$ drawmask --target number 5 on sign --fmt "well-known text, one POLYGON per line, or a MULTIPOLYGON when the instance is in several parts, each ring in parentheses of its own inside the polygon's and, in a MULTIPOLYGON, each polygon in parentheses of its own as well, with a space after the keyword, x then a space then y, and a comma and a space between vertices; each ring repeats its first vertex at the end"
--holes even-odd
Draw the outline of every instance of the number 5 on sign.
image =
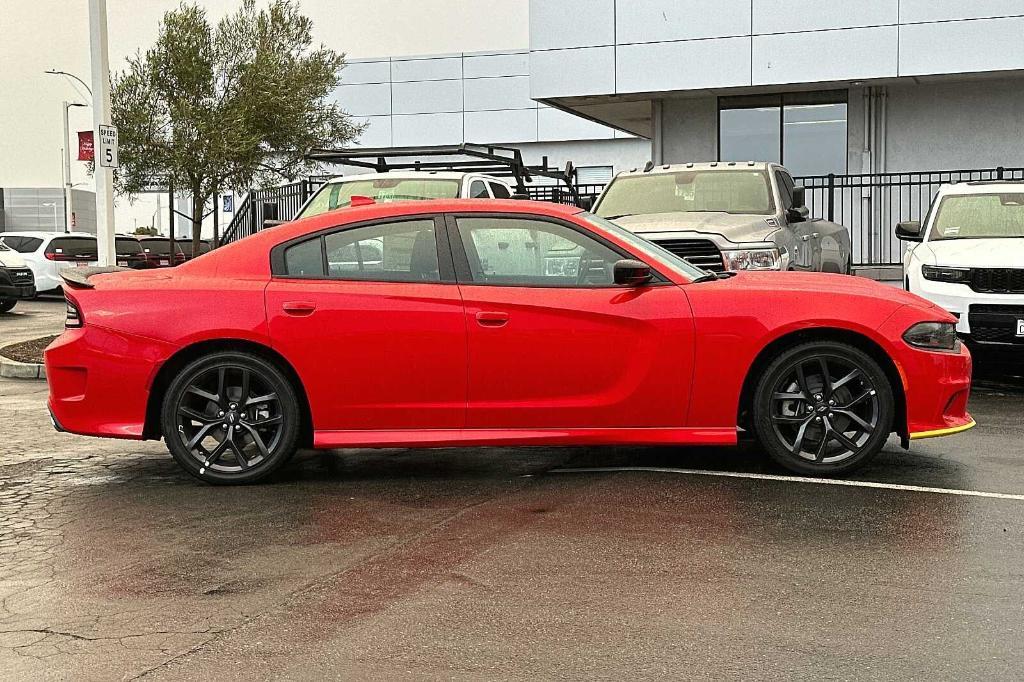
POLYGON ((98 129, 99 134, 98 155, 99 167, 119 168, 118 157, 118 133, 116 127, 108 125, 100 125, 98 129))

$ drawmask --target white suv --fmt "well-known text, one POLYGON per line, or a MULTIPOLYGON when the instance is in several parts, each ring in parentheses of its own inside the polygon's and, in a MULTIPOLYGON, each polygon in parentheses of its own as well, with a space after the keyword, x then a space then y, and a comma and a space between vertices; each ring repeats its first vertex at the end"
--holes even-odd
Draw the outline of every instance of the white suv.
POLYGON ((0 238, 6 246, 18 252, 34 274, 34 282, 37 293, 55 293, 64 284, 59 273, 66 268, 80 266, 95 266, 97 262, 97 241, 94 235, 69 233, 39 232, 1 232, 0 238))
POLYGON ((896 228, 896 236, 910 244, 904 257, 905 286, 908 290, 925 298, 959 317, 957 330, 966 340, 979 344, 1024 345, 1024 183, 1003 181, 946 185, 941 187, 923 224, 916 221, 901 223, 896 228))

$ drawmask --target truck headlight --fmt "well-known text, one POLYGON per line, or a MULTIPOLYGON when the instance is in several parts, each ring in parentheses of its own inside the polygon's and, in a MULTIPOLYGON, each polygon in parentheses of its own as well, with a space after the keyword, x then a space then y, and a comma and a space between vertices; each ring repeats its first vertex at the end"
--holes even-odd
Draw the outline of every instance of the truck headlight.
POLYGON ((959 352, 961 343, 956 332, 956 327, 955 323, 935 322, 922 322, 912 326, 904 333, 903 338, 909 345, 926 350, 933 350, 959 352))
POLYGON ((970 279, 971 273, 970 269, 922 265, 922 276, 927 280, 951 283, 967 283, 970 279))
POLYGON ((726 250, 722 251, 724 267, 726 271, 753 270, 782 270, 782 260, 779 250, 774 248, 761 249, 726 250))

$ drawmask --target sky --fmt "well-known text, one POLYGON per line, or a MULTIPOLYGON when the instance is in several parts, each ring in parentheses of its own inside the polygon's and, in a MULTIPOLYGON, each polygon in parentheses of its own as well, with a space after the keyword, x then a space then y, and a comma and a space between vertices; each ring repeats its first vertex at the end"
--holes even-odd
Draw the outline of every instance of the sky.
MULTIPOLYGON (((0 187, 59 187, 62 183, 62 100, 81 101, 81 96, 66 78, 44 74, 45 69, 67 70, 90 82, 88 0, 0 0, 0 179, 0 187)), ((313 20, 315 39, 351 58, 448 53, 527 48, 528 44, 528 0, 303 0, 299 6, 313 20)), ((163 13, 179 4, 177 0, 107 0, 109 47, 111 69, 122 69, 126 57, 150 46, 156 38, 163 13)), ((133 205, 124 197, 118 198, 115 216, 117 231, 130 231, 137 225, 150 225, 157 204, 153 196, 142 196, 133 205)), ((92 108, 72 108, 69 114, 73 151, 75 131, 92 129, 92 108)), ((239 7, 239 0, 206 0, 196 3, 204 7, 213 21, 239 7)), ((72 180, 80 189, 93 189, 92 180, 72 153, 72 180)))

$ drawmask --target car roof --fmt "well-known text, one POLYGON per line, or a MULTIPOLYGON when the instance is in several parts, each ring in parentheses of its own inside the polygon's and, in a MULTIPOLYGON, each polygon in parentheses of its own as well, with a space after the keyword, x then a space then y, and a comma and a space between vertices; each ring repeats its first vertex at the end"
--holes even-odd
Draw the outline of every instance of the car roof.
POLYGON ((648 169, 642 168, 634 168, 618 173, 616 177, 640 176, 683 172, 684 171, 717 170, 742 170, 765 171, 771 168, 784 168, 778 164, 767 162, 743 161, 717 161, 715 162, 693 162, 653 166, 648 169))
POLYGON ((1024 192, 1024 180, 994 180, 992 181, 978 181, 962 183, 948 183, 941 186, 939 190, 939 194, 946 195, 994 194, 1005 191, 1016 192, 1024 192))
POLYGON ((47 239, 74 237, 82 237, 96 239, 95 235, 90 233, 72 232, 67 233, 63 232, 37 231, 5 231, 0 233, 0 238, 7 236, 12 236, 36 238, 47 239))
POLYGON ((416 170, 409 171, 391 171, 383 173, 372 173, 348 175, 329 179, 325 184, 341 184, 346 182, 382 179, 418 179, 461 180, 470 175, 507 184, 501 178, 484 174, 454 171, 416 170))

